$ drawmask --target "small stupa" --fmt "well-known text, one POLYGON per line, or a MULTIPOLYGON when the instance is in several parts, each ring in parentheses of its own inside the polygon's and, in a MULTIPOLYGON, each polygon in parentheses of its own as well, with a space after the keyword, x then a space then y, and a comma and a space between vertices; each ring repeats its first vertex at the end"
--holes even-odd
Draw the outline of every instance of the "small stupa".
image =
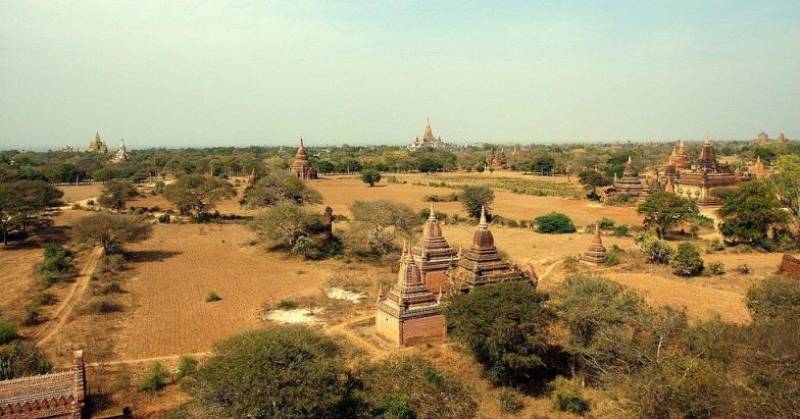
POLYGON ((595 232, 593 240, 588 249, 580 258, 581 261, 587 263, 597 265, 603 265, 607 260, 607 252, 602 242, 601 231, 599 223, 595 224, 595 232))
POLYGON ((618 194, 620 193, 624 193, 633 198, 637 198, 646 195, 647 192, 640 179, 637 172, 633 168, 632 158, 629 156, 624 169, 623 174, 621 179, 615 180, 614 185, 614 192, 618 194))
POLYGON ((455 266, 458 259, 456 252, 449 244, 443 235, 441 227, 436 217, 433 205, 431 205, 430 214, 423 228, 423 235, 419 245, 412 249, 413 258, 421 272, 423 281, 431 292, 436 292, 443 287, 447 279, 447 274, 448 270, 455 266))

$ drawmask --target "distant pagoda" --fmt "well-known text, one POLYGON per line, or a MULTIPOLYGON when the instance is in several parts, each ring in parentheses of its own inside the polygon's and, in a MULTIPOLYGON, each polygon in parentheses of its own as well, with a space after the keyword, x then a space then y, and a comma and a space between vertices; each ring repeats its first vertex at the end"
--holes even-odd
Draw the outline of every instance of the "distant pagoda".
POLYGON ((770 138, 768 134, 764 131, 763 130, 757 135, 756 139, 756 143, 759 144, 765 144, 770 142, 770 138))
POLYGON ((785 145, 787 144, 787 140, 784 134, 785 133, 780 133, 778 139, 778 140, 781 145, 785 145))
POLYGON ((699 205, 715 205, 722 201, 711 193, 714 189, 737 185, 741 179, 733 172, 728 165, 722 164, 717 161, 714 149, 710 139, 706 138, 699 156, 697 166, 691 169, 678 170, 673 180, 675 193, 696 201, 699 205))
POLYGON ((126 162, 130 160, 124 141, 122 138, 120 147, 118 149, 115 153, 111 160, 114 163, 119 163, 126 162))
POLYGON ((431 126, 430 119, 426 119, 426 124, 424 129, 422 138, 416 136, 408 148, 413 151, 422 148, 442 148, 446 147, 446 143, 439 137, 434 137, 431 126))
POLYGON ((455 266, 458 259, 455 249, 452 248, 444 237, 438 221, 435 216, 433 205, 431 205, 430 214, 423 228, 423 234, 422 239, 418 246, 413 248, 413 258, 421 272, 422 279, 430 292, 439 292, 446 282, 448 270, 455 266))
POLYGON ((753 165, 751 166, 750 171, 753 176, 758 179, 762 179, 766 177, 767 173, 766 168, 763 162, 758 155, 757 158, 753 165))
POLYGON ((302 136, 300 139, 300 145, 296 153, 295 158, 288 170, 297 177, 304 180, 312 180, 318 178, 316 169, 309 163, 307 152, 304 145, 302 136))
POLYGON ((441 311, 440 298, 429 291, 422 279, 420 271, 415 263, 408 247, 404 245, 397 281, 385 296, 379 294, 376 310, 376 318, 375 329, 378 336, 390 342, 400 346, 408 346, 420 341, 431 340, 445 341, 447 334, 445 317, 441 311))
POLYGON ((524 271, 514 264, 504 261, 495 246, 494 239, 487 222, 484 208, 482 208, 479 224, 473 236, 472 246, 460 254, 456 267, 451 271, 450 278, 455 289, 453 291, 467 292, 476 287, 496 284, 508 281, 528 281, 535 285, 536 281, 535 274, 531 266, 524 271))
POLYGON ((108 154, 108 148, 106 144, 99 135, 99 131, 97 131, 95 137, 89 144, 85 152, 91 153, 102 154, 108 154))
POLYGON ((613 187, 613 194, 619 194, 624 193, 633 198, 645 197, 647 194, 646 188, 642 184, 637 172, 634 170, 631 157, 629 156, 623 172, 623 175, 621 179, 615 181, 613 187))
POLYGON ((588 249, 584 254, 580 256, 580 260, 583 262, 596 265, 603 265, 607 260, 607 252, 602 242, 601 231, 599 223, 595 225, 595 232, 593 240, 588 249))

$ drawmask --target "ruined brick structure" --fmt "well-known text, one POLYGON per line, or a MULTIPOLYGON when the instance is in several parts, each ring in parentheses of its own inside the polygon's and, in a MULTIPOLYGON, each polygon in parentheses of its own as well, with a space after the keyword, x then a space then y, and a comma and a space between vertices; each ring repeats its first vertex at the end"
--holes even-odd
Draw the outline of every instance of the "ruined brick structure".
POLYGON ((423 234, 422 239, 418 246, 414 247, 412 251, 414 261, 421 272, 422 279, 429 291, 434 293, 438 293, 446 283, 448 270, 455 266, 458 259, 456 252, 447 242, 442 233, 441 226, 436 218, 433 206, 431 206, 430 214, 423 228, 423 234))
POLYGON ((800 259, 794 256, 788 254, 784 254, 781 265, 781 272, 785 275, 789 277, 796 278, 800 279, 800 259))
POLYGON ((429 291, 423 282, 419 269, 413 260, 410 250, 404 245, 397 281, 385 296, 379 294, 376 311, 376 335, 398 346, 409 346, 421 341, 445 341, 447 335, 445 318, 441 311, 440 298, 429 291))
POLYGON ((74 366, 69 370, 55 373, 19 378, 0 382, 0 418, 71 418, 75 419, 89 417, 85 409, 86 398, 88 393, 83 352, 77 350, 74 354, 74 366))
POLYGON ((602 242, 601 231, 599 224, 596 224, 594 237, 588 249, 580 258, 581 261, 589 264, 598 265, 606 264, 607 258, 607 252, 602 242))
POLYGON ((294 160, 290 166, 289 171, 297 177, 304 180, 312 180, 318 178, 316 169, 311 164, 308 159, 307 153, 303 141, 302 136, 300 139, 300 145, 296 153, 294 160))
POLYGON ((456 267, 449 272, 449 287, 451 292, 467 292, 476 287, 496 284, 508 281, 530 281, 532 285, 536 283, 535 272, 531 265, 524 270, 516 265, 503 260, 497 249, 485 215, 485 209, 482 208, 479 224, 473 236, 473 241, 470 248, 460 254, 456 267))

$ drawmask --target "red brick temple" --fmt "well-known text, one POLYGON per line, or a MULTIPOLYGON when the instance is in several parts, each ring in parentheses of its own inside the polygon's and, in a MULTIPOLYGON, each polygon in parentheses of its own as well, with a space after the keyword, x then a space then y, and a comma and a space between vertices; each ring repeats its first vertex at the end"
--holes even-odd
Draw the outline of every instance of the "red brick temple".
POLYGON ((412 249, 413 259, 421 273, 422 279, 429 291, 437 294, 446 283, 448 270, 455 266, 458 260, 457 252, 449 244, 442 234, 441 226, 436 218, 433 206, 431 206, 430 214, 423 228, 423 234, 421 242, 412 249))
POLYGON ((296 153, 294 160, 290 166, 289 171, 300 179, 307 180, 318 179, 317 170, 309 163, 307 152, 304 145, 302 136, 300 139, 300 145, 296 153))
POLYGON ((404 245, 397 281, 385 295, 379 295, 376 311, 376 334, 387 341, 400 346, 409 346, 421 341, 446 341, 447 334, 445 317, 441 312, 440 298, 428 290, 424 283, 419 269, 413 260, 410 249, 404 245))
POLYGON ((4 381, 0 381, 0 418, 79 418, 88 417, 85 407, 86 399, 88 394, 84 360, 82 351, 75 351, 74 356, 74 364, 72 368, 66 371, 41 375, 18 378, 4 381))

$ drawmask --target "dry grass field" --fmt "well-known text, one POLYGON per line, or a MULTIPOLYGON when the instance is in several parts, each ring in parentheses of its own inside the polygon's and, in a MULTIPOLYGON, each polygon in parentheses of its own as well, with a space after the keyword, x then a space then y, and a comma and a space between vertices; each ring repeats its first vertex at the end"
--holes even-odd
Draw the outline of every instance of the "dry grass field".
MULTIPOLYGON (((72 314, 63 326, 43 348, 58 365, 68 360, 71 349, 86 348, 90 361, 111 362, 114 367, 99 367, 98 373, 113 383, 120 367, 146 364, 152 359, 190 353, 204 353, 212 349, 214 342, 265 324, 259 315, 263 305, 286 299, 316 301, 329 304, 322 329, 344 336, 358 346, 373 346, 366 351, 373 356, 386 356, 390 351, 350 332, 340 323, 370 315, 378 281, 385 284, 393 280, 392 266, 379 266, 338 259, 310 262, 269 251, 253 242, 255 235, 243 224, 156 224, 151 239, 128 246, 132 261, 121 277, 125 293, 116 298, 125 306, 123 312, 105 315, 72 314), (341 302, 332 305, 322 297, 332 277, 358 278, 360 290, 368 296, 359 306, 341 302), (216 302, 205 302, 210 291, 223 298, 216 302)), ((578 272, 597 273, 641 292, 652 305, 668 304, 686 308, 691 319, 702 319, 717 313, 724 319, 740 322, 750 321, 743 299, 748 287, 776 271, 781 255, 755 252, 737 253, 735 249, 704 255, 706 262, 722 261, 729 271, 722 275, 684 279, 672 275, 668 268, 644 264, 635 257, 637 247, 631 237, 603 237, 607 248, 615 245, 627 253, 620 265, 612 268, 579 267, 578 272), (746 262, 752 270, 751 274, 738 274, 734 268, 746 262)), ((581 232, 583 227, 605 216, 621 224, 638 225, 641 220, 632 207, 603 207, 584 200, 526 195, 495 188, 494 212, 508 218, 529 220, 555 210, 570 215, 580 232, 563 235, 539 234, 530 229, 491 226, 498 249, 521 264, 532 263, 541 277, 540 288, 552 291, 571 273, 564 267, 565 258, 585 252, 593 236, 581 232)), ((384 199, 409 205, 416 211, 431 206, 423 197, 453 193, 455 189, 426 185, 440 182, 444 175, 396 174, 399 183, 382 182, 371 189, 356 176, 330 176, 311 183, 323 196, 323 203, 314 209, 332 206, 335 213, 350 216, 349 208, 355 201, 384 199)), ((0 250, 0 264, 16 268, 0 272, 6 291, 0 294, 0 309, 14 319, 22 317, 25 302, 36 292, 34 267, 42 259, 38 242, 18 248, 0 250)), ((410 351, 422 353, 440 367, 459 375, 479 390, 480 417, 502 417, 496 403, 496 390, 480 377, 478 366, 453 344, 441 346, 421 346, 410 351)), ((146 411, 172 405, 186 395, 169 393, 165 396, 142 398, 140 392, 121 389, 125 403, 147 404, 146 411)), ((469 223, 443 224, 443 233, 453 247, 469 246, 475 227, 469 223)), ((485 183, 503 179, 532 179, 520 174, 495 172, 479 179, 476 174, 447 174, 448 182, 485 183)), ((65 187, 65 201, 84 200, 98 195, 101 185, 65 187)), ((526 397, 527 405, 523 415, 553 415, 547 399, 526 397)), ((240 195, 216 205, 222 214, 253 215, 259 211, 240 209, 238 202, 240 195)), ((171 204, 161 196, 146 195, 131 202, 129 206, 171 208, 171 204)), ((54 219, 57 226, 68 230, 69 224, 91 212, 66 209, 54 219)), ((460 202, 435 203, 436 211, 466 216, 460 202)), ((70 291, 71 283, 51 288, 60 297, 70 291)), ((75 265, 80 270, 88 252, 80 251, 75 265)), ((535 178, 539 181, 566 183, 566 178, 535 178)), ((347 221, 335 225, 337 230, 347 229, 347 221)), ((36 333, 36 327, 25 332, 36 333)))

